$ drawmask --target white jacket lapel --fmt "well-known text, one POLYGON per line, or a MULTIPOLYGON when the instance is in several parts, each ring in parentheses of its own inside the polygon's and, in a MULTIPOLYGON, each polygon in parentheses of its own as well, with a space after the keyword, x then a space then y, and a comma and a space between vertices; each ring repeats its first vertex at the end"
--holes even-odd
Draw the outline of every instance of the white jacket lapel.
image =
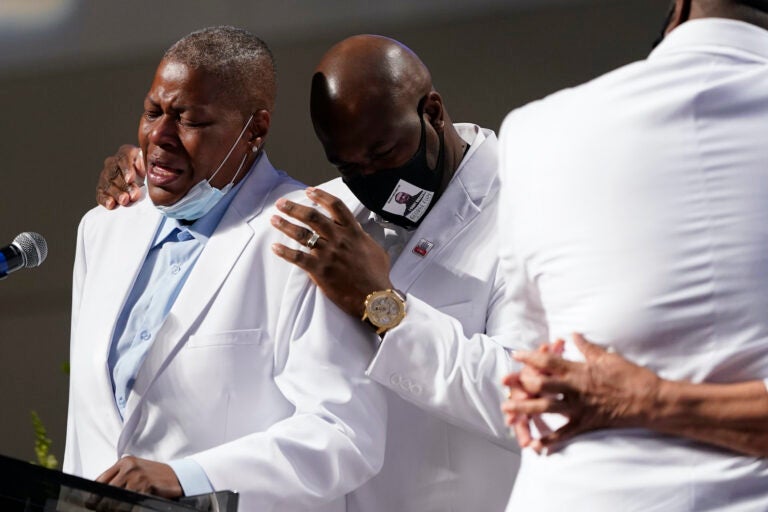
POLYGON ((143 202, 122 212, 110 214, 118 217, 117 223, 111 224, 109 236, 102 237, 105 245, 98 252, 102 258, 94 268, 98 273, 89 277, 90 282, 95 284, 89 285, 88 302, 81 305, 81 324, 90 331, 89 335, 77 337, 92 345, 77 348, 80 354, 92 354, 102 365, 96 372, 98 399, 101 403, 110 404, 110 416, 118 426, 121 420, 114 399, 111 377, 108 366, 108 356, 117 320, 140 269, 161 218, 148 199, 143 202))
POLYGON ((263 154, 256 167, 252 169, 240 190, 207 243, 162 326, 158 330, 155 341, 149 351, 136 377, 133 388, 126 403, 124 428, 118 444, 118 452, 123 453, 141 415, 137 413, 142 401, 158 375, 173 358, 182 346, 190 329, 198 325, 206 308, 224 282, 247 245, 254 235, 254 230, 247 222, 257 216, 264 206, 264 202, 277 182, 277 173, 263 154))
POLYGON ((442 196, 412 236, 393 266, 390 276, 394 285, 406 293, 428 265, 441 255, 443 251, 448 250, 452 240, 477 217, 487 199, 497 192, 497 139, 491 131, 485 131, 485 139, 475 150, 456 175, 442 196), (425 256, 417 254, 413 250, 422 239, 434 245, 425 256))

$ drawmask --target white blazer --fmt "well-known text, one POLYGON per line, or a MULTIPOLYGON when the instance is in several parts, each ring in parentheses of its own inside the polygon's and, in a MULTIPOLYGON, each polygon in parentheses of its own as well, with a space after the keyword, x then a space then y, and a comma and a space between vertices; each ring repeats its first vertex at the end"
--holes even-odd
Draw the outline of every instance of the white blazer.
MULTIPOLYGON (((566 90, 512 113, 502 127, 500 141, 503 259, 519 297, 520 334, 532 342, 580 332, 669 379, 722 383, 765 379, 768 375, 768 47, 768 31, 735 20, 703 19, 686 22, 671 32, 647 60, 631 64, 574 89, 566 90)), ((599 430, 578 437, 550 456, 538 457, 526 450, 510 506, 511 511, 758 511, 768 511, 768 459, 748 457, 693 441, 638 429, 599 430)), ((566 357, 579 357, 568 343, 566 357)))
POLYGON ((382 465, 387 405, 380 387, 363 376, 374 335, 323 297, 302 271, 271 254, 270 245, 283 239, 270 223, 274 201, 303 187, 273 168, 264 154, 253 168, 204 249, 140 369, 122 421, 116 407, 106 361, 117 318, 145 256, 161 217, 149 200, 111 213, 99 207, 87 213, 80 224, 74 275, 69 413, 64 471, 93 479, 127 453, 161 462, 188 456, 201 465, 215 489, 240 491, 240 511, 346 511, 344 495, 374 475, 382 465))
MULTIPOLYGON (((367 374, 389 390, 389 419, 386 455, 382 472, 351 496, 351 510, 390 512, 503 511, 520 461, 515 441, 509 437, 499 408, 504 395, 499 381, 511 368, 506 348, 515 345, 508 319, 502 315, 506 299, 504 281, 498 270, 496 221, 498 193, 496 136, 473 125, 456 125, 463 137, 474 145, 441 198, 417 229, 393 265, 390 276, 395 287, 407 294, 407 315, 400 325, 386 334, 367 374), (431 242, 434 247, 423 257, 411 251, 422 238, 431 242)), ((342 198, 358 218, 368 219, 368 212, 347 189, 340 178, 320 187, 342 198)), ((376 228, 364 222, 363 227, 376 228)))

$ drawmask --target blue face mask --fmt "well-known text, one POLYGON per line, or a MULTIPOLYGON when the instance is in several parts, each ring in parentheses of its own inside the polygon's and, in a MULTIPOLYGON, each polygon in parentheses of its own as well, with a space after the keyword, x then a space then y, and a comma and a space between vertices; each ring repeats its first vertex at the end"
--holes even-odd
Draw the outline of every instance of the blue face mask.
POLYGON ((209 212, 232 188, 235 180, 239 174, 248 155, 244 155, 237 171, 230 182, 221 189, 213 187, 210 183, 226 162, 244 134, 253 117, 251 115, 231 148, 221 163, 208 180, 204 179, 195 185, 180 199, 171 205, 154 205, 158 210, 166 216, 174 219, 192 221, 199 219, 209 212))

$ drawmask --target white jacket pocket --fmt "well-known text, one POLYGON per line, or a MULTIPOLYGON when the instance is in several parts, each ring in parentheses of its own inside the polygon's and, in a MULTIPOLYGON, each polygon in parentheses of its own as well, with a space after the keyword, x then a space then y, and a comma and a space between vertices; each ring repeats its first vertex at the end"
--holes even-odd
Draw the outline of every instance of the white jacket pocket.
POLYGON ((190 336, 187 342, 186 347, 191 349, 209 347, 239 345, 248 345, 261 344, 265 338, 264 333, 261 329, 248 329, 244 330, 227 331, 208 334, 199 334, 190 336))

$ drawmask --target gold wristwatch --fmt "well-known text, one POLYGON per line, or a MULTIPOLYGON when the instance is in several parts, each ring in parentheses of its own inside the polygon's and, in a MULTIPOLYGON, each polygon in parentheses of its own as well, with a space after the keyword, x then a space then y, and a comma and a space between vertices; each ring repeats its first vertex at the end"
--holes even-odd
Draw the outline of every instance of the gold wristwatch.
POLYGON ((387 289, 370 293, 365 299, 364 308, 365 308, 362 320, 371 323, 377 330, 377 334, 381 335, 387 331, 397 326, 405 316, 405 297, 401 292, 391 289, 387 289))

